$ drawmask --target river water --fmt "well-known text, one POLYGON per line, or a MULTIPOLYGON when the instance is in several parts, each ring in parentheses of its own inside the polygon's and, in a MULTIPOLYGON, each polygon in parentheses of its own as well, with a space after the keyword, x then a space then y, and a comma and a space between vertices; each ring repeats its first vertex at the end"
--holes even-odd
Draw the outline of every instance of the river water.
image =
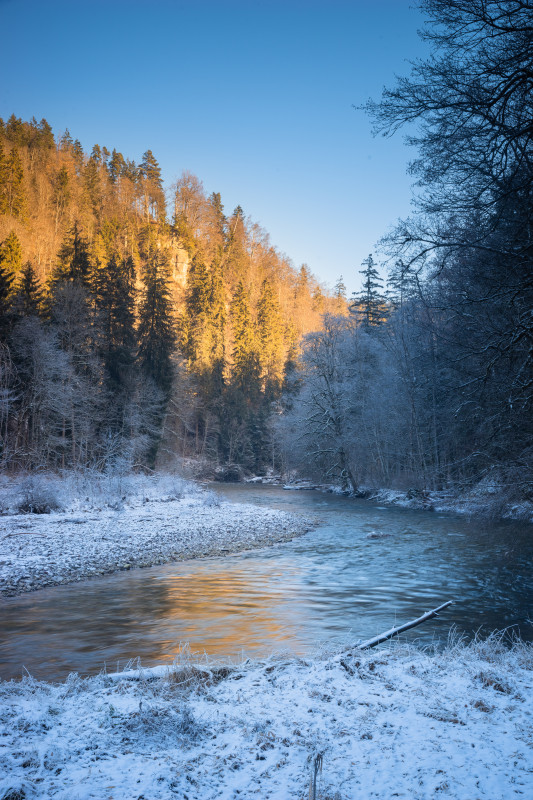
POLYGON ((311 654, 317 647, 353 643, 411 619, 451 598, 455 603, 439 617, 404 635, 404 640, 426 643, 445 641, 452 628, 469 639, 476 631, 488 632, 506 628, 527 640, 533 640, 533 588, 533 526, 507 522, 492 522, 421 511, 411 511, 318 492, 285 491, 279 487, 248 485, 221 485, 214 488, 232 502, 247 502, 319 516, 321 523, 315 530, 284 545, 222 558, 211 558, 130 571, 0 601, 0 678, 19 677, 26 668, 36 678, 59 679, 74 671, 85 674, 122 667, 129 659, 140 657, 144 666, 171 662, 186 641, 194 651, 220 657, 263 656, 283 649, 295 654, 311 654))

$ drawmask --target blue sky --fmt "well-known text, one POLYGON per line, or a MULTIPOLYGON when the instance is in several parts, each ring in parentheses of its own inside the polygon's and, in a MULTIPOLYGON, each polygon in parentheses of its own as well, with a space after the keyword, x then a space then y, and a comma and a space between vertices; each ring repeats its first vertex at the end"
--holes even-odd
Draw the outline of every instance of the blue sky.
POLYGON ((427 53, 416 32, 423 22, 409 0, 355 0, 351 2, 303 0, 195 0, 110 1, 0 0, 1 51, 0 116, 7 118, 12 112, 25 119, 46 117, 56 134, 67 128, 89 151, 96 142, 139 162, 144 151, 151 148, 160 163, 168 185, 187 169, 202 179, 207 192, 219 191, 228 214, 238 204, 270 233, 273 243, 298 266, 305 261, 320 280, 333 285, 341 273, 350 293, 358 288, 360 264, 395 220, 409 214, 412 189, 406 166, 412 155, 400 138, 372 138, 370 120, 352 107, 381 94, 381 88, 409 70, 406 61, 427 53))

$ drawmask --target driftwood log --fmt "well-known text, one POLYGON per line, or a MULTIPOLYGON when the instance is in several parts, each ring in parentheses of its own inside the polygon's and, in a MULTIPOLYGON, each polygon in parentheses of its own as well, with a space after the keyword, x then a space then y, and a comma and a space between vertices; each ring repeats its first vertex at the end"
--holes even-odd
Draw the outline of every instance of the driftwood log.
POLYGON ((363 642, 357 645, 357 649, 369 649, 378 645, 405 631, 415 627, 438 615, 443 610, 453 603, 453 601, 447 601, 447 602, 415 619, 400 626, 392 628, 385 632, 363 642))

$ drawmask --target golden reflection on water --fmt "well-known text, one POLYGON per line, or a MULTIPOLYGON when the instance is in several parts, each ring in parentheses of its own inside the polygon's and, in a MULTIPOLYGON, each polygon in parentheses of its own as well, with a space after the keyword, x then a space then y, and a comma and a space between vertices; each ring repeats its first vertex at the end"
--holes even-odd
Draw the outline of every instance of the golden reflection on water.
POLYGON ((266 575, 259 586, 256 573, 250 582, 242 568, 216 571, 202 569, 195 573, 168 575, 158 581, 163 584, 158 590, 164 592, 166 611, 165 616, 167 625, 174 627, 179 639, 166 639, 158 657, 169 663, 180 653, 183 642, 188 642, 193 650, 213 655, 240 654, 244 645, 247 653, 265 649, 265 642, 271 641, 273 648, 286 647, 293 651, 301 651, 303 645, 299 637, 302 607, 297 617, 289 598, 276 587, 276 573, 266 575))

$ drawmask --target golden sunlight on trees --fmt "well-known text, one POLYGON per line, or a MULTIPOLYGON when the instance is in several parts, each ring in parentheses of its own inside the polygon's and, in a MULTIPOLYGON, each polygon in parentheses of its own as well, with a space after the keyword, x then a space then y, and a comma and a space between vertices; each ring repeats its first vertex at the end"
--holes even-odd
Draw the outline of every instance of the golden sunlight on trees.
POLYGON ((271 423, 297 370, 300 336, 321 327, 322 314, 346 308, 346 301, 330 297, 304 264, 298 271, 273 246, 266 231, 246 216, 240 205, 227 215, 219 192, 206 195, 200 179, 185 171, 172 188, 171 213, 167 215, 162 174, 155 154, 148 148, 137 165, 117 149, 95 144, 88 155, 67 129, 55 139, 47 120, 25 122, 13 116, 6 122, 0 120, 0 295, 2 354, 2 424, 8 433, 1 455, 3 466, 109 464, 117 459, 153 465, 156 459, 200 458, 213 465, 237 462, 239 468, 257 471, 274 466, 271 423))

